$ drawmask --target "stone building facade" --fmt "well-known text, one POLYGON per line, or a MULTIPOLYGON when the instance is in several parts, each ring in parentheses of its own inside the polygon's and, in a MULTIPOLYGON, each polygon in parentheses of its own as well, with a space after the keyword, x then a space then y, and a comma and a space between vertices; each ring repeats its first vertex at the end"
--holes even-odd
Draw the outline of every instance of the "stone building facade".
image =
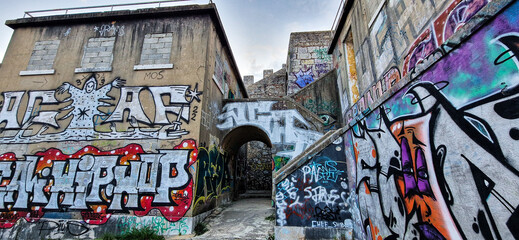
POLYGON ((107 12, 25 18, 7 21, 7 25, 15 30, 0 70, 0 166, 1 180, 0 191, 0 238, 34 239, 39 238, 96 238, 107 232, 123 232, 136 227, 150 226, 162 235, 183 235, 192 233, 195 224, 204 217, 206 212, 222 202, 231 200, 233 173, 218 146, 221 132, 215 127, 224 98, 246 98, 247 94, 214 4, 107 12))
POLYGON ((285 68, 282 68, 277 71, 266 75, 264 73, 264 78, 258 81, 253 83, 247 84, 247 88, 250 98, 264 98, 279 97, 283 97, 287 95, 287 73, 285 68))

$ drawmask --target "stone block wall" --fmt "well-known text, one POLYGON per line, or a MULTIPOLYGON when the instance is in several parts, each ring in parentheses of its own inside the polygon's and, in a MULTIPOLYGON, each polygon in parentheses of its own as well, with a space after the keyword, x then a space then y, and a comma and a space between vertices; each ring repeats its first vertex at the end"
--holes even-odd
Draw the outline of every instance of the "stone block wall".
POLYGON ((281 97, 286 96, 286 88, 287 84, 286 79, 286 69, 283 68, 273 73, 269 74, 263 79, 257 82, 251 84, 247 86, 247 90, 250 98, 260 98, 281 97))
POLYGON ((247 190, 272 190, 272 165, 273 159, 271 149, 270 147, 263 143, 258 141, 254 141, 247 144, 247 155, 245 165, 245 170, 247 173, 245 181, 247 190))
POLYGON ((142 50, 140 61, 141 66, 142 65, 166 64, 170 63, 170 56, 172 44, 173 38, 172 40, 173 33, 161 33, 159 34, 146 34, 143 45, 142 50))
POLYGON ((48 41, 40 41, 36 42, 30 59, 27 68, 28 71, 35 70, 49 70, 53 68, 54 60, 56 56, 60 42, 59 40, 50 40, 48 41))
POLYGON ((75 72, 110 71, 112 67, 113 53, 115 42, 116 37, 101 37, 99 38, 90 38, 87 44, 84 48, 83 57, 81 63, 81 68, 77 68, 75 72))
POLYGON ((288 81, 287 83, 288 87, 287 94, 290 95, 300 90, 329 71, 333 68, 333 62, 331 56, 327 54, 332 35, 330 31, 323 31, 319 32, 293 32, 290 37, 287 64, 288 81))

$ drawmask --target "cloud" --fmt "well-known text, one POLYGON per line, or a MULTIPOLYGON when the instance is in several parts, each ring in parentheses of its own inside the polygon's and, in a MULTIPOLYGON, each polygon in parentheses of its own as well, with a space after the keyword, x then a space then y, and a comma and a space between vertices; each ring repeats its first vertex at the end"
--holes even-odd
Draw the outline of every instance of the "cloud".
POLYGON ((275 71, 279 70, 286 61, 286 57, 287 51, 286 47, 267 45, 251 45, 249 50, 235 54, 238 62, 239 62, 241 74, 246 75, 254 75, 256 81, 262 79, 263 70, 268 69, 272 69, 275 71))

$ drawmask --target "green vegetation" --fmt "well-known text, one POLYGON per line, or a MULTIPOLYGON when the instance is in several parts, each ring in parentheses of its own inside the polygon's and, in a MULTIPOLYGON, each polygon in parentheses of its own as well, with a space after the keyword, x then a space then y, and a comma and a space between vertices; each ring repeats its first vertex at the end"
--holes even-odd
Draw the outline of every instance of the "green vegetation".
POLYGON ((120 234, 106 233, 102 236, 101 240, 130 240, 128 239, 137 240, 165 240, 164 236, 162 236, 156 233, 152 228, 148 227, 138 229, 134 228, 124 233, 120 234))
POLYGON ((195 226, 194 231, 196 235, 201 235, 208 231, 209 229, 208 230, 207 224, 203 223, 204 222, 200 222, 195 226))
POLYGON ((268 240, 275 240, 275 235, 273 234, 269 234, 267 238, 265 239, 268 240))
POLYGON ((274 213, 269 216, 265 217, 265 220, 272 221, 276 220, 275 219, 275 217, 274 213))

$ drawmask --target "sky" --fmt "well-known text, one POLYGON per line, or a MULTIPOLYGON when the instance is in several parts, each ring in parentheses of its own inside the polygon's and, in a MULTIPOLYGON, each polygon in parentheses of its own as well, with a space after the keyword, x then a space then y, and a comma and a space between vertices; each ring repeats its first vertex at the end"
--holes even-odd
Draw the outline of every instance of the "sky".
MULTIPOLYGON (((286 63, 290 33, 297 32, 331 30, 341 0, 213 0, 217 8, 241 75, 255 75, 255 81, 261 80, 264 69, 272 69, 276 71, 280 69, 282 64, 286 63)), ((5 0, 1 2, 0 13, 0 59, 3 58, 13 31, 4 24, 6 20, 22 18, 25 11, 43 10, 116 4, 149 2, 154 0, 42 0, 5 0)), ((210 0, 190 0, 177 3, 162 4, 165 6, 195 4, 207 4, 210 0)), ((156 8, 157 4, 147 6, 156 8)), ((56 12, 57 15, 64 12, 56 12)))

